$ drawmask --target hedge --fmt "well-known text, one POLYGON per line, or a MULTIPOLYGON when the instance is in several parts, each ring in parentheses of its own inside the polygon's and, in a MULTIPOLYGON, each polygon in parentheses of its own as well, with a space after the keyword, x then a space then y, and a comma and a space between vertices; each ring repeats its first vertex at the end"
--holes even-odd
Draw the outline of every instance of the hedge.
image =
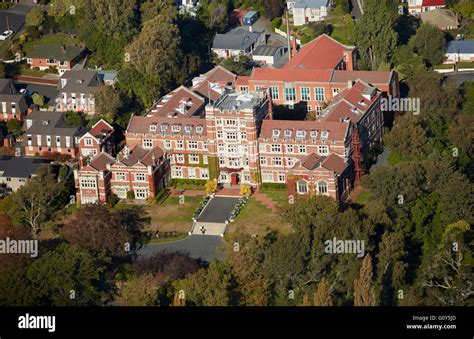
POLYGON ((287 189, 287 185, 283 183, 262 183, 261 188, 261 189, 272 190, 285 190, 287 189))

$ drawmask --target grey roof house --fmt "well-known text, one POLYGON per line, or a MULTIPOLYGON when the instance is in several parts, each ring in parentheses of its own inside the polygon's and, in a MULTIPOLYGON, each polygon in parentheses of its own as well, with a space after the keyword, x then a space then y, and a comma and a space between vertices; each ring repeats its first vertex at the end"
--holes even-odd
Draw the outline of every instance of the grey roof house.
POLYGON ((77 144, 79 137, 87 130, 76 127, 70 127, 65 125, 64 117, 64 113, 53 111, 34 111, 25 119, 25 127, 26 131, 23 143, 25 148, 25 153, 27 156, 42 155, 47 155, 53 153, 59 153, 73 157, 77 156, 77 144))
POLYGON ((35 176, 39 168, 43 166, 47 166, 50 162, 40 158, 22 157, 0 156, 0 197, 5 194, 13 191, 14 192, 19 188, 25 184, 27 180, 35 176))
POLYGON ((474 40, 455 40, 448 42, 446 49, 445 56, 445 63, 466 62, 474 62, 474 40))
POLYGON ((14 119, 22 120, 26 114, 28 110, 28 105, 25 96, 17 91, 11 79, 0 79, 0 108, 1 120, 8 121, 14 119))
POLYGON ((266 40, 264 32, 255 32, 237 27, 224 34, 216 34, 213 44, 212 51, 222 58, 232 57, 242 55, 250 55, 257 46, 265 44, 266 40))
POLYGON ((87 114, 95 114, 95 106, 93 98, 93 93, 99 88, 97 87, 104 85, 102 80, 96 71, 88 70, 72 70, 70 71, 66 71, 61 77, 59 84, 59 100, 57 100, 57 110, 62 111, 72 110, 73 111, 81 111, 87 114))

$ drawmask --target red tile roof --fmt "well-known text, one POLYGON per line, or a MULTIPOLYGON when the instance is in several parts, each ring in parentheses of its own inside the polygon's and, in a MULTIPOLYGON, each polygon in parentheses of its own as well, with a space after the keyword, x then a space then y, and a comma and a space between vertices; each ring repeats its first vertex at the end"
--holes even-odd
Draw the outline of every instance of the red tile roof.
POLYGON ((300 159, 293 167, 292 170, 299 170, 303 169, 310 170, 314 170, 318 168, 323 168, 334 172, 340 175, 344 172, 349 165, 345 162, 343 158, 333 153, 327 157, 319 155, 313 152, 300 159))
POLYGON ((393 72, 387 71, 355 71, 339 70, 334 71, 330 83, 342 83, 346 84, 350 80, 354 81, 355 80, 360 79, 369 84, 378 85, 382 84, 386 85, 390 84, 392 77, 393 72))
POLYGON ((327 140, 345 140, 349 126, 349 122, 333 122, 311 121, 274 120, 263 120, 261 129, 260 138, 267 139, 277 139, 281 140, 294 139, 298 139, 296 137, 297 131, 305 131, 305 137, 300 140, 321 139, 322 132, 326 131, 328 133, 327 140), (279 134, 278 137, 274 137, 274 130, 279 130, 279 134), (316 135, 311 136, 311 132, 316 132, 316 135), (288 134, 284 133, 288 130, 288 134))
POLYGON ((348 166, 348 164, 342 158, 337 155, 333 153, 330 155, 323 161, 322 166, 323 167, 329 170, 331 170, 339 174, 341 174, 345 171, 348 166))
POLYGON ((106 120, 101 119, 95 124, 94 124, 89 132, 89 133, 95 137, 101 136, 104 133, 108 134, 113 132, 114 130, 112 126, 105 121, 106 120))
POLYGON ((315 70, 293 69, 284 69, 262 68, 254 68, 252 72, 252 81, 270 81, 293 82, 297 81, 302 82, 329 82, 332 76, 333 70, 315 70))
POLYGON ((148 166, 155 164, 158 159, 164 155, 164 151, 158 146, 157 146, 152 149, 145 149, 140 145, 136 145, 132 150, 124 149, 118 156, 118 160, 123 164, 127 166, 132 166, 138 163, 148 166), (155 161, 153 161, 153 157, 155 157, 155 161))
POLYGON ((323 34, 300 49, 300 50, 283 68, 287 70, 298 69, 304 69, 308 70, 313 69, 334 69, 342 60, 344 51, 352 51, 355 47, 346 46, 342 44, 325 34, 323 34))
POLYGON ((191 135, 206 136, 206 123, 205 119, 197 118, 171 118, 155 116, 131 116, 127 130, 127 133, 143 133, 161 135, 191 135), (171 128, 174 125, 178 125, 181 127, 179 132, 173 132, 171 128), (150 125, 156 126, 156 131, 150 131, 150 125), (166 124, 167 128, 166 131, 162 131, 161 126, 166 124), (187 133, 186 129, 187 125, 189 128, 189 133, 187 133), (201 127, 202 131, 200 132, 201 127))
POLYGON ((92 159, 89 164, 85 166, 80 169, 81 172, 89 171, 93 172, 100 171, 105 171, 107 168, 107 164, 113 165, 116 161, 113 157, 108 154, 104 152, 102 152, 92 159))
POLYGON ((445 0, 423 0, 422 5, 423 6, 445 6, 446 4, 445 0))
POLYGON ((222 94, 215 90, 209 88, 210 84, 214 83, 218 83, 224 86, 227 85, 233 85, 236 79, 237 75, 229 71, 222 66, 218 65, 211 70, 200 76, 206 79, 204 80, 192 88, 196 92, 206 98, 216 101, 220 98, 222 94))
POLYGON ((203 114, 205 104, 204 99, 192 91, 183 86, 182 85, 160 99, 156 105, 152 109, 149 114, 158 116, 167 117, 179 116, 184 117, 198 116, 203 114))

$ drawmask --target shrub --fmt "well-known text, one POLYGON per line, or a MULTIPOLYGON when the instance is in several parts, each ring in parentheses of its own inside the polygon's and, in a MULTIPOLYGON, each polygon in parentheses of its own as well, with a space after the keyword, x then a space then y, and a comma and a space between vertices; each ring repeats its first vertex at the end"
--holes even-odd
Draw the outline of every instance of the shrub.
POLYGON ((135 193, 132 191, 128 191, 127 194, 127 199, 132 200, 136 199, 135 198, 135 193))
POLYGON ((110 207, 114 207, 120 200, 120 199, 116 194, 112 193, 109 198, 107 203, 110 207))
POLYGON ((287 189, 287 185, 283 183, 264 183, 261 185, 261 189, 268 190, 285 190, 287 189))
POLYGON ((205 185, 206 192, 209 194, 212 193, 216 192, 218 188, 218 186, 217 182, 213 180, 209 180, 205 185))
POLYGON ((274 18, 271 22, 271 26, 273 30, 273 31, 281 26, 282 20, 282 18, 281 17, 278 17, 274 18))
POLYGON ((252 191, 251 187, 249 186, 251 185, 242 185, 240 191, 241 196, 245 197, 249 197, 251 195, 252 191))

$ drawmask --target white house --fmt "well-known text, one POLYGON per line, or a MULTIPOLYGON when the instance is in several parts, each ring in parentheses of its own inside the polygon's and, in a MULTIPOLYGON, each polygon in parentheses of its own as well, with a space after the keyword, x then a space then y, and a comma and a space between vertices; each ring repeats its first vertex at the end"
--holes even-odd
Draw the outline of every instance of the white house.
POLYGON ((300 26, 305 24, 309 22, 315 22, 323 20, 327 17, 330 10, 331 4, 330 0, 287 0, 287 7, 290 14, 293 14, 293 22, 295 26, 300 26))
POLYGON ((411 15, 418 16, 423 12, 425 12, 437 9, 443 8, 447 5, 446 4, 445 0, 409 0, 408 5, 408 10, 411 15))
POLYGON ((449 42, 446 49, 445 56, 445 63, 466 62, 474 62, 474 40, 455 40, 449 42))
POLYGON ((212 51, 222 58, 227 58, 242 55, 251 55, 255 48, 266 43, 265 32, 254 32, 241 28, 235 28, 224 34, 216 34, 213 44, 212 51))
POLYGON ((265 45, 259 45, 253 52, 252 58, 254 61, 258 61, 264 64, 272 65, 280 59, 285 53, 285 48, 281 46, 265 45))

